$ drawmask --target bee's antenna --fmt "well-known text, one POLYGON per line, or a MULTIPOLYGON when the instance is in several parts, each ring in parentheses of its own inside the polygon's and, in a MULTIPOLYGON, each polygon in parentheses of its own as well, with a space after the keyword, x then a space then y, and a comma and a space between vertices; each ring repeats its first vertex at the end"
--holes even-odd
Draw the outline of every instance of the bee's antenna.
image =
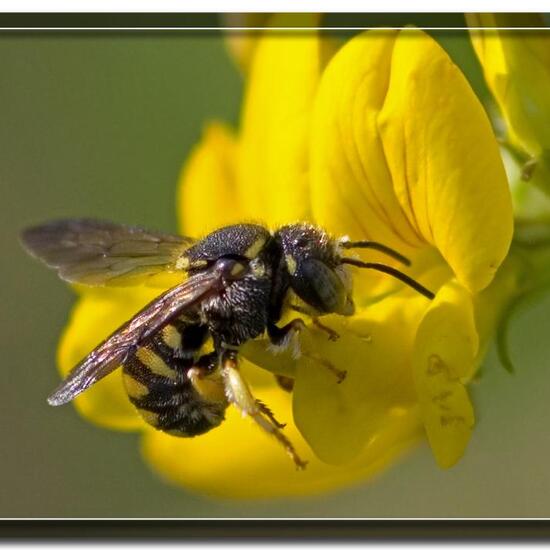
POLYGON ((410 266, 411 264, 410 260, 393 249, 387 246, 377 242, 373 241, 358 241, 354 242, 346 241, 341 242, 341 246, 346 249, 359 248, 367 248, 376 250, 385 254, 395 259, 405 265, 410 266))
POLYGON ((351 265, 362 268, 366 268, 376 270, 392 276, 398 279, 412 288, 430 300, 434 299, 435 295, 429 290, 413 279, 400 271, 385 264, 364 262, 351 258, 343 258, 340 263, 351 265))

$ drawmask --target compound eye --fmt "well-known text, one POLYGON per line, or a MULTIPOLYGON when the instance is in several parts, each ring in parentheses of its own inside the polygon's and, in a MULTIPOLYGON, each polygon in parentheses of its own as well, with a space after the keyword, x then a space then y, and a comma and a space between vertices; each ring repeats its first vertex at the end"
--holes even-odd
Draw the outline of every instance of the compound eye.
POLYGON ((237 280, 242 278, 247 273, 248 269, 248 264, 242 261, 231 258, 222 258, 216 261, 216 270, 220 273, 224 280, 229 281, 237 280))
POLYGON ((343 282, 336 272, 324 263, 315 259, 309 259, 302 263, 300 276, 300 280, 294 280, 293 285, 298 295, 305 301, 318 310, 324 313, 335 313, 343 315, 349 315, 350 306, 346 289, 343 282))

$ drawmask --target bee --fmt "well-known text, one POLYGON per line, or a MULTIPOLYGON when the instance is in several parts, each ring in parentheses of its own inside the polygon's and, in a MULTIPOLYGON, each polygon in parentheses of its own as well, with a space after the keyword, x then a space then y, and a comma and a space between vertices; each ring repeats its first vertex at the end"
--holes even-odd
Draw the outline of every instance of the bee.
MULTIPOLYGON (((347 266, 377 270, 397 278, 431 300, 434 294, 402 272, 388 265, 363 261, 343 255, 347 249, 372 248, 409 266, 409 261, 393 249, 373 241, 353 242, 346 238, 334 238, 320 228, 306 223, 288 224, 272 232, 262 225, 245 223, 223 227, 198 240, 114 223, 83 219, 68 219, 49 223, 24 230, 21 241, 28 252, 56 270, 62 280, 87 285, 134 284, 161 271, 180 272, 183 282, 161 294, 108 337, 75 366, 48 399, 49 405, 58 406, 67 403, 103 378, 122 366, 124 386, 130 400, 144 420, 153 427, 175 436, 188 437, 201 435, 223 422, 226 408, 231 404, 250 417, 281 444, 299 469, 307 464, 299 456, 269 407, 254 397, 238 366, 238 351, 241 344, 266 334, 274 346, 285 348, 306 325, 299 317, 282 326, 277 325, 288 308, 309 316, 334 339, 337 335, 317 319, 326 314, 353 315, 352 282, 347 266), (209 342, 213 351, 204 351, 209 342)), ((341 381, 346 374, 328 365, 341 381)))

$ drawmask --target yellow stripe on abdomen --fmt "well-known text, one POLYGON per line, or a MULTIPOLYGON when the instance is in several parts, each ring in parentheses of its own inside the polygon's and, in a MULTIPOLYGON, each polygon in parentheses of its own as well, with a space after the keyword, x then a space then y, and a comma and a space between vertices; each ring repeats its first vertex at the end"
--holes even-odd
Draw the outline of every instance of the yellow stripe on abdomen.
POLYGON ((136 353, 136 357, 153 373, 168 378, 172 380, 176 380, 176 372, 168 366, 162 358, 152 351, 144 347, 140 347, 136 353))
POLYGON ((158 414, 147 410, 136 407, 138 412, 145 421, 146 422, 150 425, 154 427, 158 427, 159 423, 159 418, 158 414))
POLYGON ((174 350, 180 350, 182 343, 182 338, 180 332, 172 325, 168 325, 163 328, 161 333, 163 341, 171 348, 174 350))
POLYGON ((134 378, 128 373, 124 371, 123 378, 123 382, 127 393, 131 397, 135 399, 139 399, 148 395, 149 389, 143 384, 134 378))

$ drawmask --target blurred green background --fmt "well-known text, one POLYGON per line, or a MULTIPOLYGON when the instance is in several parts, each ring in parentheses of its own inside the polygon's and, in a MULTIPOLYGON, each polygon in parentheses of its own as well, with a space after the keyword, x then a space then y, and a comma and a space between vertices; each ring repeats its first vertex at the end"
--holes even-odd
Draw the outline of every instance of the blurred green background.
MULTIPOLYGON (((94 427, 77 416, 72 407, 50 408, 44 399, 59 381, 54 361, 57 340, 74 300, 72 292, 50 272, 24 254, 18 243, 18 233, 26 225, 59 217, 90 216, 174 231, 176 227, 174 202, 176 181, 183 162, 206 121, 217 118, 237 124, 243 85, 240 75, 227 54, 220 34, 203 32, 164 34, 5 34, 0 37, 0 164, 2 272, 0 323, 3 377, 0 386, 0 516, 7 517, 304 517, 449 517, 548 516, 550 505, 550 406, 549 341, 550 297, 517 318, 512 327, 512 354, 517 364, 517 374, 511 377, 500 367, 492 350, 485 365, 481 382, 472 388, 478 422, 465 458, 450 471, 439 470, 425 444, 376 481, 322 497, 249 503, 211 500, 163 483, 140 459, 137 435, 112 432, 94 427)), ((487 94, 465 32, 440 33, 437 38, 461 66, 482 98, 487 94)))

